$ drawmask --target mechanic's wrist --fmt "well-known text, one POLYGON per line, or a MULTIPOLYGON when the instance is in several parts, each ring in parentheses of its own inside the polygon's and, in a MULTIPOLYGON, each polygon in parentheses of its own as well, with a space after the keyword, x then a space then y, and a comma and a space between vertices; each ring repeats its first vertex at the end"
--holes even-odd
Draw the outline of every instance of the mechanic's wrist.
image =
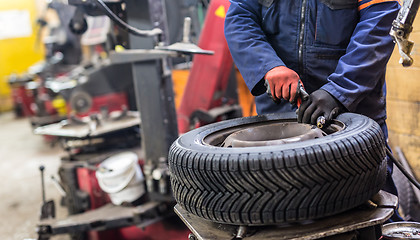
POLYGON ((261 78, 254 86, 251 90, 251 94, 254 96, 258 96, 262 94, 266 93, 266 88, 265 84, 267 73, 276 68, 284 65, 279 65, 279 63, 273 63, 268 65, 267 65, 262 69, 264 70, 259 73, 259 76, 261 76, 261 78))
POLYGON ((255 96, 258 96, 262 94, 266 93, 265 80, 266 79, 261 79, 253 88, 251 91, 251 94, 255 96))
POLYGON ((326 93, 334 100, 336 104, 340 109, 342 111, 347 111, 347 108, 332 94, 328 91, 324 89, 319 89, 320 91, 324 91, 326 93))

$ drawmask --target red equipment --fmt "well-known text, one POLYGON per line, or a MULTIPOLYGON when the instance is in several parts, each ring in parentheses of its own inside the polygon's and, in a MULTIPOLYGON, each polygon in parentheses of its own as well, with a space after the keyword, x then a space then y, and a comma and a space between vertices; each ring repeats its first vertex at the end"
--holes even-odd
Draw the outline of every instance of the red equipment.
POLYGON ((9 84, 11 88, 12 95, 12 99, 16 116, 17 117, 25 117, 32 116, 36 113, 33 111, 32 106, 35 102, 35 97, 32 90, 27 89, 26 85, 34 79, 30 76, 25 76, 19 77, 15 75, 11 75, 9 79, 9 84))
MULTIPOLYGON (((171 221, 171 219, 167 219, 153 224, 143 229, 134 226, 122 228, 103 231, 92 231, 88 233, 88 240, 113 240, 117 239, 132 240, 140 239, 157 240, 167 239, 170 240, 183 240, 187 239, 190 232, 184 225, 180 226, 174 225, 171 221)), ((102 191, 99 185, 94 171, 84 168, 77 168, 77 178, 80 190, 89 193, 90 203, 90 209, 95 209, 104 205, 110 202, 108 195, 102 191)))
POLYGON ((73 109, 72 107, 72 103, 71 101, 68 105, 68 113, 72 113, 74 110, 77 114, 76 115, 80 117, 83 117, 91 115, 93 113, 99 113, 101 112, 101 108, 106 107, 107 112, 120 111, 125 107, 129 106, 129 104, 127 98, 127 94, 123 92, 118 92, 120 93, 111 93, 103 95, 93 97, 89 97, 91 102, 88 107, 87 105, 86 107, 86 111, 78 111, 78 109, 73 109))
POLYGON ((191 119, 193 112, 199 110, 207 112, 211 109, 222 105, 222 98, 228 84, 229 78, 233 65, 233 61, 229 51, 227 43, 224 36, 224 21, 226 12, 230 5, 229 0, 212 0, 209 6, 204 26, 201 33, 198 46, 203 49, 214 51, 214 55, 195 55, 189 77, 180 106, 177 112, 178 127, 180 133, 184 133, 190 130, 192 124, 191 119))
POLYGON ((34 98, 32 92, 26 89, 27 88, 23 85, 18 85, 20 86, 13 86, 12 89, 12 97, 17 118, 18 117, 24 117, 33 116, 35 112, 31 109, 31 105, 35 104, 34 103, 34 98))

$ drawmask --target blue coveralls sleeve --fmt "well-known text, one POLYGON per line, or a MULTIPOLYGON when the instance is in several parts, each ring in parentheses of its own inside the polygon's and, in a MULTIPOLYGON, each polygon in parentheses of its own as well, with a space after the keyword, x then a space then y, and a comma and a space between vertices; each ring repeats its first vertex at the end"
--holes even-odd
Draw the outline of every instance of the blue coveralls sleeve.
POLYGON ((230 0, 231 4, 227 13, 225 21, 225 36, 234 61, 242 75, 248 87, 253 95, 259 95, 265 92, 262 81, 266 73, 274 67, 285 65, 268 42, 261 26, 261 6, 257 0, 230 0))
POLYGON ((392 39, 389 35, 389 33, 393 19, 397 16, 400 6, 396 0, 391 2, 384 2, 372 5, 360 10, 360 21, 356 26, 345 54, 341 57, 335 70, 328 78, 328 83, 320 87, 332 95, 338 100, 350 111, 354 111, 361 101, 369 94, 383 94, 374 92, 374 89, 379 90, 376 86, 384 84, 380 79, 384 79, 386 65, 393 50, 394 46, 392 39))

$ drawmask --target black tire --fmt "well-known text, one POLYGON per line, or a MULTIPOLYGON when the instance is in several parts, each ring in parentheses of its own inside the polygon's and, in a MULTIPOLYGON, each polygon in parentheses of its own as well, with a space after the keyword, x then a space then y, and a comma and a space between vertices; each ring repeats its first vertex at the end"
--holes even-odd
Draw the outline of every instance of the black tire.
POLYGON ((185 210, 197 216, 217 222, 239 225, 267 225, 311 219, 334 215, 362 204, 379 191, 385 182, 386 174, 386 158, 384 137, 379 125, 371 119, 357 114, 346 113, 341 115, 337 119, 345 124, 345 129, 321 138, 275 146, 236 148, 225 148, 203 144, 203 139, 210 134, 236 126, 268 121, 295 121, 295 114, 275 114, 229 120, 208 125, 191 131, 179 137, 171 146, 169 156, 172 189, 176 200, 185 210))
POLYGON ((415 197, 414 187, 399 169, 394 164, 392 176, 396 187, 398 191, 398 197, 399 209, 398 209, 401 216, 405 221, 416 221, 416 222, 420 221, 420 200, 417 200, 416 195, 415 197))

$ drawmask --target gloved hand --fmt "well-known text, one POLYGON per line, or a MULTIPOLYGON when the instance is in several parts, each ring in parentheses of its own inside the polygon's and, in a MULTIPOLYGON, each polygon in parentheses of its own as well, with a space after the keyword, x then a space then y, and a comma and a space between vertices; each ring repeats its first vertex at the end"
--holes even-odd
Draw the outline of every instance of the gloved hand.
POLYGON ((315 91, 310 95, 308 100, 302 103, 302 104, 298 110, 298 122, 303 123, 309 123, 315 125, 317 124, 317 118, 320 116, 324 116, 326 120, 325 124, 329 124, 330 121, 336 117, 339 113, 345 109, 343 105, 325 90, 320 89, 315 91))
POLYGON ((265 79, 269 86, 270 92, 271 90, 271 95, 274 101, 279 100, 282 98, 288 101, 293 102, 295 99, 297 94, 298 84, 300 78, 298 74, 294 71, 284 66, 280 66, 272 69, 265 74, 265 79))

